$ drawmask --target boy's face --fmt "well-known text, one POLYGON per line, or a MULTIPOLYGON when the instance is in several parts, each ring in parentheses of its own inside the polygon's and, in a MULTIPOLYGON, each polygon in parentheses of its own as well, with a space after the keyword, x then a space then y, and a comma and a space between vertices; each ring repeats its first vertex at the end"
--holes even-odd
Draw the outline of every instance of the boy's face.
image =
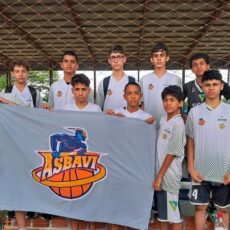
POLYGON ((15 79, 16 83, 23 84, 25 84, 27 80, 28 74, 28 73, 27 69, 23 66, 16 65, 15 67, 14 65, 13 71, 11 73, 12 75, 15 79))
POLYGON ((123 70, 123 67, 126 62, 126 56, 124 54, 117 52, 112 52, 109 57, 108 60, 108 62, 111 66, 113 70, 123 70))
POLYGON ((181 106, 182 108, 183 102, 181 101, 177 101, 179 100, 175 97, 171 95, 167 95, 163 100, 163 104, 164 110, 165 110, 167 114, 174 115, 178 114, 178 112, 180 108, 181 106))
POLYGON ((165 51, 160 51, 153 53, 151 58, 150 59, 151 62, 153 66, 157 69, 165 68, 166 64, 169 60, 169 57, 165 51))
POLYGON ((70 75, 74 75, 76 71, 78 68, 78 64, 76 59, 75 56, 69 55, 65 55, 63 58, 62 62, 60 63, 62 70, 63 68, 64 73, 65 75, 65 73, 70 75))
POLYGON ((205 94, 206 99, 210 99, 211 100, 215 99, 220 98, 220 93, 223 88, 223 83, 219 80, 214 79, 212 80, 208 80, 203 82, 202 85, 202 89, 205 94))
POLYGON ((90 88, 86 86, 87 85, 81 83, 77 83, 77 85, 76 83, 72 89, 72 92, 77 102, 82 103, 84 103, 88 101, 88 97, 90 93, 90 88))
POLYGON ((137 107, 137 108, 139 107, 139 103, 142 97, 142 95, 138 86, 134 85, 128 85, 128 86, 125 91, 124 94, 124 98, 127 102, 127 106, 130 107, 137 107))
POLYGON ((192 72, 197 76, 195 77, 199 77, 203 78, 202 77, 204 73, 204 72, 208 70, 210 66, 206 62, 203 58, 198 58, 200 59, 196 59, 192 61, 192 72))

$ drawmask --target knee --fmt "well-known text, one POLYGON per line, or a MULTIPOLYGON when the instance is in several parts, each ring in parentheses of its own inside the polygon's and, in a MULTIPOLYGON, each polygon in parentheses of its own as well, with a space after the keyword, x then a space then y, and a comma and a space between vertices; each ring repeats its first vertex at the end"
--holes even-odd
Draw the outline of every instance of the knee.
POLYGON ((228 209, 226 208, 218 208, 218 211, 224 214, 228 214, 228 209))
POLYGON ((196 206, 195 207, 195 211, 198 212, 205 212, 207 207, 206 205, 198 205, 196 206))

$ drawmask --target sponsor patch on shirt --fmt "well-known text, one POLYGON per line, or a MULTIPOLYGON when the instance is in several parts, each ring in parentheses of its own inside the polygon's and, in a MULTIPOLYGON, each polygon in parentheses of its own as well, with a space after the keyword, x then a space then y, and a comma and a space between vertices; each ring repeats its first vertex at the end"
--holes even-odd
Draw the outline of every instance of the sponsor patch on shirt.
POLYGON ((152 83, 148 85, 148 89, 151 90, 153 90, 154 86, 152 83))
POLYGON ((113 90, 109 89, 107 91, 107 95, 110 96, 111 96, 113 92, 111 91, 113 90))
POLYGON ((62 96, 62 92, 59 90, 57 93, 57 97, 61 97, 62 96))
POLYGON ((203 126, 205 124, 205 120, 202 118, 201 117, 198 121, 198 125, 203 126))

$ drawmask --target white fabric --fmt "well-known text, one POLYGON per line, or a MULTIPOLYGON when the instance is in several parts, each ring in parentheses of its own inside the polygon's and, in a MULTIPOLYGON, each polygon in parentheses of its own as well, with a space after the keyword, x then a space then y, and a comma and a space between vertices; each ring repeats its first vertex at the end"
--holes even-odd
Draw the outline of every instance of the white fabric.
POLYGON ((155 73, 151 73, 147 75, 143 76, 144 77, 140 80, 140 84, 142 89, 144 106, 144 110, 155 118, 156 118, 157 122, 159 122, 162 115, 166 115, 164 110, 162 101, 161 94, 164 88, 170 85, 177 85, 181 87, 182 89, 182 83, 180 77, 176 75, 169 72, 166 72, 164 76, 160 77, 162 78, 157 77, 155 73))
POLYGON ((15 85, 14 85, 12 89, 11 96, 12 94, 12 97, 18 98, 22 101, 24 102, 26 107, 34 107, 33 102, 32 96, 29 89, 27 85, 25 85, 25 89, 24 87, 23 91, 19 91, 15 85))
POLYGON ((162 165, 167 154, 171 154, 171 155, 175 156, 172 162, 166 172, 163 178, 161 186, 162 189, 173 194, 178 194, 180 187, 180 181, 182 177, 182 163, 184 156, 184 149, 186 141, 185 133, 185 129, 184 122, 180 115, 177 115, 167 121, 167 116, 163 116, 160 121, 160 127, 157 138, 157 159, 156 163, 157 169, 157 173, 158 173, 162 165))
POLYGON ((98 103, 102 108, 103 106, 103 111, 107 111, 109 109, 117 109, 123 107, 125 107, 127 104, 126 100, 123 97, 125 85, 128 83, 128 76, 126 75, 124 75, 124 77, 118 81, 116 80, 114 76, 111 76, 109 82, 107 94, 105 98, 104 98, 103 79, 99 84, 98 93, 98 103))
POLYGON ((127 117, 132 118, 137 118, 143 120, 145 120, 153 116, 151 116, 151 115, 140 109, 136 110, 138 111, 132 112, 132 113, 127 110, 128 109, 121 108, 120 109, 116 109, 115 111, 116 113, 120 113, 127 117))
POLYGON ((49 99, 49 104, 55 109, 63 109, 66 104, 70 104, 74 102, 74 97, 72 93, 72 88, 71 84, 67 84, 64 79, 62 79, 55 82, 53 83, 50 88, 49 99))
POLYGON ((196 106, 190 110, 188 118, 186 124, 186 134, 190 137, 194 139, 195 145, 195 152, 194 165, 196 170, 203 176, 204 180, 209 181, 223 183, 224 177, 229 172, 230 168, 230 152, 229 148, 230 138, 230 104, 221 103, 216 109, 212 109, 205 103, 196 106))
POLYGON ((77 103, 73 103, 65 105, 63 109, 65 110, 78 111, 93 112, 101 112, 101 108, 99 106, 92 103, 88 103, 84 108, 80 109, 76 104, 77 103))

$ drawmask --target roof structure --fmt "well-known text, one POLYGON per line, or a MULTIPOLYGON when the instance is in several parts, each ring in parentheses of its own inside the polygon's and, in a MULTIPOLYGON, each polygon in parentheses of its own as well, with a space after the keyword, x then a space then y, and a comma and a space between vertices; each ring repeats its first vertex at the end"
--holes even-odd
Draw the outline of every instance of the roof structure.
POLYGON ((9 61, 15 59, 24 59, 28 61, 34 70, 58 69, 61 56, 64 51, 75 50, 79 56, 80 68, 86 70, 105 70, 109 68, 107 61, 108 51, 114 44, 121 44, 125 49, 128 57, 126 69, 142 70, 151 68, 149 61, 151 47, 157 42, 163 42, 170 48, 171 60, 169 68, 186 68, 188 57, 195 52, 204 52, 210 55, 213 67, 229 68, 230 62, 230 0, 163 0, 159 1, 151 0, 58 0, 0 0, 0 71, 5 72, 8 68, 9 61))

